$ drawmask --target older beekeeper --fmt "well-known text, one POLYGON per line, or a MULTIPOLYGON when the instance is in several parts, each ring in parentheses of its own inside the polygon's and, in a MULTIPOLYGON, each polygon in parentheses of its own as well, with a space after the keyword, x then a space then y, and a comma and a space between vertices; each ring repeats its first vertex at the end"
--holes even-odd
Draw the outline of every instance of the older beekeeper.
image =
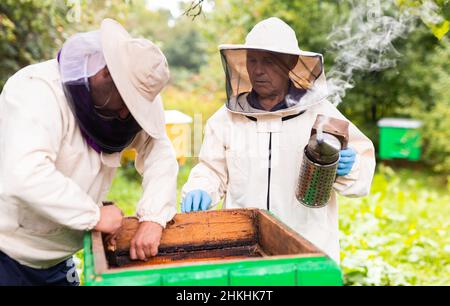
POLYGON ((123 27, 114 20, 104 19, 100 30, 77 34, 68 39, 55 59, 23 68, 8 80, 0 96, 0 285, 77 285, 72 255, 82 248, 83 233, 93 229, 106 233, 114 233, 121 226, 123 217, 120 209, 115 206, 101 206, 116 171, 120 164, 121 152, 126 148, 137 149, 136 169, 143 175, 143 195, 137 206, 137 215, 141 223, 131 245, 130 256, 134 259, 144 259, 156 255, 163 228, 176 212, 176 180, 178 168, 173 149, 165 133, 164 111, 159 93, 169 80, 168 63, 158 47, 148 40, 132 38, 123 27))
POLYGON ((313 124, 319 114, 349 122, 327 99, 327 92, 322 55, 300 50, 294 31, 282 20, 273 17, 256 24, 247 37, 244 45, 220 45, 220 49, 226 77, 227 103, 208 120, 205 130, 205 136, 199 157, 199 163, 193 169, 183 189, 182 211, 187 212, 212 208, 224 197, 223 208, 239 208, 254 207, 271 211, 284 222, 313 243, 339 263, 338 210, 335 192, 351 197, 364 196, 369 192, 375 165, 373 143, 350 122, 348 147, 340 152, 337 176, 329 202, 323 208, 311 208, 301 204, 296 197, 296 189, 305 146, 308 142, 313 124))

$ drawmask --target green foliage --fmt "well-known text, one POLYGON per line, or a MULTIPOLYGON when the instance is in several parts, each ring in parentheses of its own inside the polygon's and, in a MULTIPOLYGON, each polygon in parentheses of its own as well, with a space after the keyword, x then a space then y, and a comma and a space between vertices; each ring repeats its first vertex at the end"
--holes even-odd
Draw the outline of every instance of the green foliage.
POLYGON ((444 185, 438 177, 425 173, 414 173, 410 170, 395 171, 391 168, 380 165, 374 179, 370 196, 358 199, 339 198, 340 204, 341 258, 346 285, 450 285, 450 238, 448 234, 450 229, 450 189, 444 185))
POLYGON ((398 6, 403 9, 407 8, 409 9, 413 9, 412 12, 419 16, 427 27, 428 27, 436 38, 441 39, 447 34, 450 28, 450 1, 448 0, 395 0, 398 6), (424 6, 429 7, 433 7, 432 13, 423 11, 427 11, 422 7, 424 6))
POLYGON ((84 267, 84 250, 79 250, 74 256, 74 260, 76 267, 78 276, 79 276, 81 286, 84 285, 84 275, 83 271, 84 267))
POLYGON ((206 58, 201 42, 202 39, 198 31, 193 27, 193 23, 189 21, 183 20, 175 25, 172 29, 172 34, 166 41, 164 47, 165 54, 171 67, 183 68, 192 72, 198 72, 203 64, 206 62, 206 58))
POLYGON ((442 101, 437 101, 436 103, 429 112, 416 113, 416 117, 422 120, 424 124, 421 129, 423 138, 423 154, 422 159, 431 166, 434 171, 442 173, 450 173, 450 122, 447 120, 443 120, 443 118, 450 118, 450 100, 446 100, 442 101))
MULTIPOLYGON (((136 171, 133 163, 129 163, 119 168, 116 174, 106 200, 113 201, 124 211, 125 215, 135 215, 136 206, 142 194, 142 189, 141 185, 142 181, 142 177, 136 171)), ((180 211, 181 189, 186 182, 189 176, 189 174, 192 168, 197 162, 196 158, 187 158, 185 164, 179 167, 179 171, 177 179, 177 210, 180 211)))
MULTIPOLYGON (((176 109, 190 116, 194 119, 195 116, 201 116, 202 123, 205 123, 208 118, 213 115, 215 111, 221 107, 225 101, 225 93, 217 92, 209 92, 201 90, 186 90, 171 86, 164 90, 163 95, 164 106, 166 110, 176 109)), ((194 77, 190 80, 195 84, 197 81, 194 77)))
POLYGON ((424 83, 426 83, 430 102, 424 104, 422 101, 414 103, 411 108, 402 110, 401 112, 413 117, 417 118, 423 121, 423 126, 421 130, 423 138, 423 160, 437 172, 450 174, 450 122, 442 118, 450 118, 450 41, 444 38, 440 43, 430 54, 427 59, 422 65, 421 71, 418 71, 424 83))
POLYGON ((62 27, 65 23, 64 18, 64 6, 58 1, 2 0, 0 3, 0 56, 2 64, 0 66, 0 91, 8 78, 18 70, 25 66, 43 59, 54 57, 55 45, 62 42, 62 27))
POLYGON ((107 200, 115 202, 124 211, 125 215, 135 215, 136 210, 136 206, 142 194, 141 180, 134 168, 134 165, 130 164, 122 167, 119 170, 116 174, 111 187, 110 191, 107 196, 107 200))
MULTIPOLYGON (((243 43, 247 34, 256 23, 266 18, 274 16, 281 18, 294 28, 301 49, 322 53, 324 53, 328 47, 327 37, 331 30, 334 22, 340 19, 343 11, 348 10, 345 6, 336 1, 317 1, 313 0, 297 1, 287 0, 289 1, 263 0, 259 1, 243 0, 228 0, 230 1, 216 0, 214 12, 207 16, 207 20, 202 20, 204 34, 210 43, 208 50, 212 54, 218 54, 217 45, 224 43, 243 43)), ((194 22, 200 22, 199 18, 194 22)), ((330 60, 325 58, 326 61, 330 60)))
POLYGON ((135 0, 130 7, 129 12, 129 17, 126 21, 125 25, 133 35, 140 36, 150 39, 159 45, 167 58, 171 71, 172 82, 177 84, 190 78, 193 74, 197 73, 207 60, 204 50, 204 40, 198 29, 198 24, 192 22, 187 18, 181 18, 174 20, 169 11, 165 10, 152 11, 145 9, 145 1, 141 0, 137 1, 135 0))
POLYGON ((348 91, 343 102, 339 105, 339 109, 366 134, 377 144, 377 129, 376 124, 382 117, 405 117, 404 110, 417 106, 428 107, 432 104, 433 98, 430 94, 430 88, 433 80, 425 79, 430 71, 436 69, 428 63, 432 55, 432 51, 438 44, 438 40, 421 24, 417 24, 417 29, 410 34, 407 39, 403 39, 393 42, 401 56, 397 58, 397 66, 380 72, 362 73, 355 74, 354 79, 355 87, 348 91))
POLYGON ((66 38, 75 33, 80 32, 96 30, 99 28, 101 21, 105 18, 111 18, 115 19, 121 23, 124 23, 128 18, 130 9, 135 1, 127 0, 110 0, 106 1, 96 0, 70 0, 65 2, 67 6, 65 13, 65 18, 68 24, 66 26, 64 30, 66 38))
POLYGON ((0 5, 0 57, 2 61, 0 68, 0 91, 8 78, 22 67, 38 62, 55 58, 57 52, 67 38, 76 32, 97 29, 102 19, 108 16, 121 21, 125 19, 129 1, 115 0, 106 1, 90 0, 70 1, 58 0, 54 1, 48 0, 37 1, 27 0, 1 0, 0 5))

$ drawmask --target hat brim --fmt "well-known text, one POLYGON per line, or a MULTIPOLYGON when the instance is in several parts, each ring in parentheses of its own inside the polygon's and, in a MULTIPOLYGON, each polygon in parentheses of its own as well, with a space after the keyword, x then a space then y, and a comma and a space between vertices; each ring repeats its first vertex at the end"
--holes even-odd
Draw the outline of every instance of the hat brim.
POLYGON ((319 53, 317 53, 308 51, 304 51, 299 49, 295 50, 280 49, 275 47, 270 47, 270 48, 259 46, 254 45, 238 44, 222 44, 220 45, 219 46, 219 50, 233 50, 244 49, 257 50, 273 52, 287 54, 302 56, 323 56, 319 53))
POLYGON ((147 98, 143 97, 135 87, 131 81, 127 56, 124 51, 126 47, 126 42, 131 39, 130 35, 117 21, 110 19, 104 19, 101 25, 101 40, 103 52, 107 67, 116 86, 119 92, 131 114, 146 133, 152 137, 158 139, 165 136, 165 119, 161 96, 157 95, 153 101, 149 101, 147 98))

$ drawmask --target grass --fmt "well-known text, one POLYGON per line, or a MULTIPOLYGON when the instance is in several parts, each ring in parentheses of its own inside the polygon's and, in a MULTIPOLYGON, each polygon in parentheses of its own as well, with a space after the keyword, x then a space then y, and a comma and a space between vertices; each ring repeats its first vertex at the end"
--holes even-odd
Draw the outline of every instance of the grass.
MULTIPOLYGON (((432 174, 406 169, 397 170, 380 164, 373 181, 371 195, 360 199, 339 198, 340 210, 341 267, 343 271, 346 285, 450 285, 450 237, 449 233, 450 211, 450 185, 442 184, 442 177, 436 177, 432 174)), ((119 169, 107 199, 112 200, 128 215, 134 215, 135 206, 141 195, 140 179, 131 165, 119 169)), ((177 205, 179 210, 180 190, 187 178, 194 161, 189 159, 187 164, 181 167, 178 179, 178 198, 177 205)))
POLYGON ((442 177, 437 177, 431 174, 404 169, 395 171, 391 168, 381 165, 375 175, 370 196, 359 199, 340 198, 340 223, 342 255, 342 266, 348 285, 450 285, 450 237, 449 233, 450 223, 450 185, 446 186, 442 183, 442 177))

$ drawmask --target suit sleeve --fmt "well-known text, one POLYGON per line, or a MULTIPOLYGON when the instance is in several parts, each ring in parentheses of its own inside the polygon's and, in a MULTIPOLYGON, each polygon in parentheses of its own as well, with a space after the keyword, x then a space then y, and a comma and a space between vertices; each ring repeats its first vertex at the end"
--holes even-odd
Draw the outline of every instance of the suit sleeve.
POLYGON ((178 166, 174 150, 170 141, 167 136, 157 140, 142 132, 140 136, 142 139, 141 144, 136 148, 138 152, 136 163, 136 167, 139 172, 143 174, 143 183, 142 181, 143 194, 137 206, 137 215, 140 222, 147 221, 153 221, 165 227, 167 222, 171 220, 177 212, 176 207, 177 182, 178 166))

